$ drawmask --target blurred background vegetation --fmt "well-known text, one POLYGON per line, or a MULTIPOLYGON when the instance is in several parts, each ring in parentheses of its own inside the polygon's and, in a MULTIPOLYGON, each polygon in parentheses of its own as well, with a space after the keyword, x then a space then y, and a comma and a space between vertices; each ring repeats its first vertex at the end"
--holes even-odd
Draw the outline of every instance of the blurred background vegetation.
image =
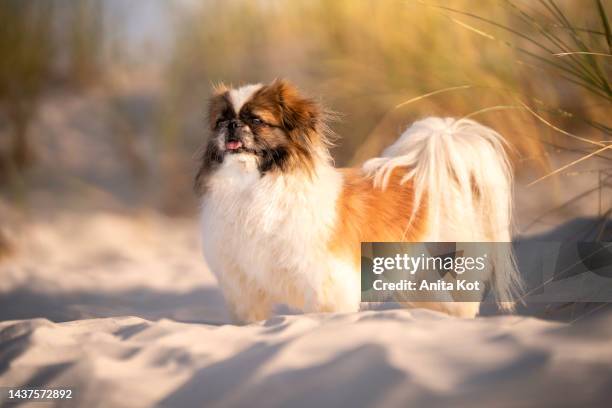
MULTIPOLYGON (((411 122, 426 115, 470 116, 495 128, 516 147, 514 156, 519 178, 526 184, 587 156, 605 163, 611 160, 612 120, 610 2, 596 0, 488 1, 458 0, 438 2, 408 0, 206 1, 196 0, 131 2, 116 0, 3 0, 0 6, 0 189, 4 202, 30 208, 38 206, 114 208, 143 207, 180 215, 194 210, 196 202, 190 189, 195 159, 205 137, 204 116, 211 84, 222 82, 237 85, 286 77, 339 115, 332 127, 342 138, 333 152, 338 165, 357 164, 381 151, 411 122), (550 160, 551 152, 574 154, 561 164, 550 160)), ((607 180, 605 168, 598 168, 599 192, 607 180)))

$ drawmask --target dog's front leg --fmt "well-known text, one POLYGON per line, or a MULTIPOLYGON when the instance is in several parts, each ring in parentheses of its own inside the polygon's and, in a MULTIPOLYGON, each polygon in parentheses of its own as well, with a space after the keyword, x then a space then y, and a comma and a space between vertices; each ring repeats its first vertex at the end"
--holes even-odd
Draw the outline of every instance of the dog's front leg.
POLYGON ((356 278, 357 275, 353 276, 341 276, 328 275, 328 279, 325 279, 319 286, 307 286, 304 295, 304 311, 308 313, 326 313, 330 312, 343 313, 359 312, 360 304, 360 295, 359 282, 356 278))
POLYGON ((268 319, 272 311, 272 303, 270 297, 265 291, 246 279, 244 275, 236 270, 234 270, 229 274, 224 274, 224 278, 220 280, 222 291, 231 316, 233 320, 236 324, 245 324, 268 319))

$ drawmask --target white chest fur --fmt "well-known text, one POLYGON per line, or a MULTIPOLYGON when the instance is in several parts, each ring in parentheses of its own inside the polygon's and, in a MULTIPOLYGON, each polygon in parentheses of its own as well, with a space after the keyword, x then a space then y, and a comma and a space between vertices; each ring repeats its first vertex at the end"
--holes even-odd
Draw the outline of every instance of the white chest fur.
MULTIPOLYGON (((202 231, 204 256, 223 287, 245 290, 247 286, 266 293, 274 303, 285 303, 295 307, 310 309, 320 307, 313 304, 330 301, 320 299, 331 296, 330 289, 330 282, 345 280, 345 275, 359 276, 335 259, 327 250, 327 244, 336 222, 336 203, 342 187, 342 176, 331 166, 324 164, 317 167, 312 178, 302 174, 272 174, 261 177, 252 157, 247 155, 228 156, 222 166, 209 180, 202 208, 202 231)), ((358 286, 353 281, 340 284, 349 284, 358 297, 358 286)))

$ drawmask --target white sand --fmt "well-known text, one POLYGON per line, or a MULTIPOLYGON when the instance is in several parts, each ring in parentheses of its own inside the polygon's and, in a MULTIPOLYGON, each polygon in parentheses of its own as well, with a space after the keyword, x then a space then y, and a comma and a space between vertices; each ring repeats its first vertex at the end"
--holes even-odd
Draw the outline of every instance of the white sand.
POLYGON ((119 216, 104 213, 39 220, 15 229, 19 251, 0 266, 0 386, 27 387, 72 387, 75 398, 64 405, 84 407, 183 406, 396 406, 488 406, 601 405, 612 402, 612 313, 567 324, 517 316, 504 316, 462 320, 423 310, 368 311, 345 315, 277 316, 266 322, 240 327, 229 324, 221 296, 200 258, 194 221, 169 219, 149 214, 119 216))
POLYGON ((135 317, 105 318, 56 323, 38 319, 0 323, 3 350, 2 364, 10 366, 0 376, 0 384, 74 388, 74 406, 244 406, 456 406, 524 406, 601 404, 612 399, 612 316, 597 322, 573 326, 517 317, 484 318, 473 321, 464 321, 421 310, 407 311, 365 312, 347 315, 280 316, 263 323, 242 327, 179 323, 167 320, 154 322, 135 317))

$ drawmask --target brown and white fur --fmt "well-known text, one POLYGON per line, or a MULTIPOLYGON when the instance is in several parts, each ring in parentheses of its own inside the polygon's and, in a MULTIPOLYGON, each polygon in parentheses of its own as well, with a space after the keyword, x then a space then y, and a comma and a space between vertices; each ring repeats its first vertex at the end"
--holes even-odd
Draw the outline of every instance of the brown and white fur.
MULTIPOLYGON (((196 187, 202 197, 201 226, 205 259, 218 280, 233 316, 241 323, 269 318, 273 304, 283 304, 308 312, 352 312, 360 309, 360 242, 437 241, 510 241, 511 173, 501 137, 493 130, 468 119, 429 118, 416 122, 378 158, 371 159, 361 168, 338 169, 333 166, 324 114, 316 102, 299 94, 295 87, 285 81, 279 80, 267 85, 256 84, 233 89, 219 87, 210 101, 209 122, 210 134, 196 179, 196 187)), ((509 251, 500 255, 495 270, 492 280, 499 298, 507 299, 519 281, 509 251)), ((464 317, 475 317, 480 303, 430 302, 410 304, 464 317)))

